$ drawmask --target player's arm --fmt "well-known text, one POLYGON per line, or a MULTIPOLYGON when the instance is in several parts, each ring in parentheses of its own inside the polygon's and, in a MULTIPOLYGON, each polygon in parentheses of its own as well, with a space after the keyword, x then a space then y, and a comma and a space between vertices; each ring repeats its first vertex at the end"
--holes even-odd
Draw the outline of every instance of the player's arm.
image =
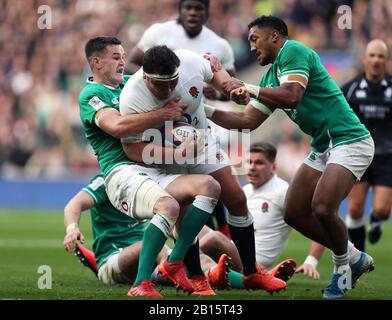
POLYGON ((179 102, 179 98, 175 97, 167 102, 164 107, 150 112, 121 115, 120 112, 113 108, 104 108, 99 110, 95 115, 95 122, 97 126, 107 133, 116 138, 122 138, 141 133, 150 128, 155 127, 163 122, 173 120, 181 116, 187 105, 179 102))
POLYGON ((240 80, 233 78, 227 81, 223 86, 226 91, 231 93, 235 90, 241 88, 245 88, 249 93, 251 97, 256 99, 263 103, 267 104, 276 108, 296 108, 302 99, 304 93, 306 88, 307 82, 307 78, 304 76, 296 75, 296 80, 289 78, 288 82, 283 82, 280 86, 271 88, 262 88, 258 86, 245 83, 240 80))
POLYGON ((316 280, 320 280, 320 275, 318 271, 317 272, 317 267, 318 263, 322 256, 325 249, 325 247, 318 243, 314 241, 312 241, 310 249, 308 255, 305 260, 303 264, 296 270, 296 273, 301 273, 301 272, 310 277, 316 280))
POLYGON ((224 128, 229 129, 236 129, 243 130, 245 129, 254 130, 258 127, 268 118, 269 114, 265 111, 261 111, 253 106, 254 102, 250 102, 245 108, 243 112, 223 111, 207 105, 205 105, 205 111, 208 118, 218 125, 224 128))
POLYGON ((126 64, 125 71, 126 74, 133 74, 137 72, 139 70, 143 63, 144 55, 144 51, 139 48, 138 46, 134 47, 130 54, 130 57, 128 63, 126 64))
POLYGON ((94 199, 85 192, 81 191, 73 197, 67 204, 64 209, 64 223, 66 230, 66 234, 64 240, 64 246, 68 252, 72 252, 77 241, 84 242, 84 237, 79 228, 79 223, 81 214, 84 210, 91 209, 94 205, 94 199))

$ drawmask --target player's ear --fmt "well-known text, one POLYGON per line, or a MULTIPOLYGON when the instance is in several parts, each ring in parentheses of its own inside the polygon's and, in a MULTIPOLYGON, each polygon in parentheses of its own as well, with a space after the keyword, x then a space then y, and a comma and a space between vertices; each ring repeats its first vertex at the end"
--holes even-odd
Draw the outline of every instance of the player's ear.
POLYGON ((270 34, 271 39, 273 43, 276 43, 278 41, 279 37, 279 32, 275 30, 272 30, 270 34))
POLYGON ((93 65, 95 69, 100 70, 102 67, 101 59, 97 56, 93 57, 92 56, 91 62, 92 60, 92 65, 93 65))

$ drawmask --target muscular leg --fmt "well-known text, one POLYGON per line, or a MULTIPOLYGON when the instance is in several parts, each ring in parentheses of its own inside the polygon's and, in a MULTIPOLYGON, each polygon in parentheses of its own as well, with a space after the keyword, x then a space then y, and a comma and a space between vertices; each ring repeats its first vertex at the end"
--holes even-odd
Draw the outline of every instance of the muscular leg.
POLYGON ((373 211, 370 217, 369 242, 373 244, 377 243, 381 236, 382 232, 382 221, 388 219, 390 215, 391 211, 392 199, 392 188, 385 186, 374 186, 373 190, 374 194, 373 207, 373 211))
POLYGON ((284 213, 284 218, 287 224, 288 224, 300 232, 305 236, 331 249, 332 245, 330 238, 320 221, 312 214, 312 199, 318 182, 322 174, 321 172, 314 169, 305 164, 302 164, 289 187, 286 195, 284 213))
POLYGON ((353 174, 347 169, 337 164, 328 164, 317 184, 312 201, 312 211, 314 215, 319 221, 329 236, 332 251, 337 255, 347 254, 347 244, 348 238, 346 226, 338 214, 338 209, 341 202, 348 194, 356 180, 353 174))
POLYGON ((255 244, 254 235, 253 218, 248 211, 246 200, 246 197, 236 177, 232 175, 230 167, 226 167, 209 174, 212 176, 221 184, 221 200, 227 208, 229 212, 229 218, 228 220, 230 233, 240 255, 243 268, 243 272, 245 276, 256 273, 255 244))
POLYGON ((231 266, 234 271, 242 272, 242 265, 240 257, 237 249, 233 243, 225 236, 221 232, 211 230, 210 232, 205 233, 205 235, 200 237, 200 248, 202 252, 212 258, 217 263, 222 254, 226 253, 231 259, 231 266))
POLYGON ((365 245, 366 231, 364 222, 363 218, 364 208, 367 192, 368 194, 369 184, 366 182, 359 182, 355 183, 351 191, 348 196, 348 213, 346 219, 346 223, 350 239, 354 243, 355 247, 361 251, 365 251, 365 245))

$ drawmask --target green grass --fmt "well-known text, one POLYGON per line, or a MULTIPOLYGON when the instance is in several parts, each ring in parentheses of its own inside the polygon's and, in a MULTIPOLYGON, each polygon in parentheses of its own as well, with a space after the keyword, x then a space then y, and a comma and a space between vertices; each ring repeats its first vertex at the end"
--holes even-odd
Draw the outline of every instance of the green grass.
MULTIPOLYGON (((90 270, 80 264, 77 258, 65 251, 62 244, 64 234, 63 217, 60 212, 28 212, 9 210, 0 210, 0 299, 112 299, 129 299, 126 295, 130 285, 106 286, 98 281, 90 270), (52 273, 52 289, 40 290, 37 285, 40 275, 37 268, 42 265, 47 265, 51 267, 52 273)), ((392 225, 387 222, 381 242, 375 246, 368 245, 368 252, 374 257, 376 264, 376 270, 362 278, 356 289, 350 292, 346 299, 392 299, 392 279, 391 272, 392 258, 390 246, 392 242, 392 225)), ((287 289, 283 292, 272 296, 263 291, 251 292, 243 290, 234 290, 219 292, 217 296, 209 298, 215 300, 228 299, 232 300, 275 299, 321 299, 321 289, 326 286, 332 270, 330 253, 326 252, 319 265, 321 276, 319 281, 312 280, 301 274, 294 276, 288 283, 287 289)), ((309 241, 294 231, 281 259, 291 257, 301 263, 306 255, 309 245, 309 241)), ((166 299, 185 299, 202 300, 200 298, 176 292, 173 288, 164 287, 162 292, 166 299)), ((91 247, 90 217, 86 215, 82 217, 81 226, 87 239, 86 246, 91 247)))

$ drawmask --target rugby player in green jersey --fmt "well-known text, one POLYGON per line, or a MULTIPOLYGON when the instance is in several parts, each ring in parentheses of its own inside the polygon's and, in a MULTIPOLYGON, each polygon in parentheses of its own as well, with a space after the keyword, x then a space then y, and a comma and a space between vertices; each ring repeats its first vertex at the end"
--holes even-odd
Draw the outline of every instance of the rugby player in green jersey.
MULTIPOLYGON (((105 184, 109 199, 116 209, 139 220, 152 219, 144 233, 142 249, 141 249, 137 276, 128 296, 163 297, 155 290, 151 281, 151 273, 156 259, 179 216, 180 206, 192 202, 180 223, 177 241, 169 257, 162 265, 162 272, 176 285, 191 293, 195 290, 185 273, 183 259, 189 247, 211 214, 220 195, 220 184, 208 175, 170 175, 155 167, 140 166, 126 157, 119 138, 141 133, 167 120, 175 120, 187 105, 179 102, 179 97, 174 97, 168 101, 162 109, 142 114, 121 116, 118 110, 120 92, 127 79, 123 75, 125 63, 125 56, 121 41, 113 37, 98 37, 89 40, 84 48, 93 76, 79 95, 80 116, 84 126, 85 134, 96 155, 105 179, 105 184), (175 200, 165 188, 170 187, 172 191, 178 189, 182 191, 175 200)), ((172 150, 174 157, 180 158, 186 155, 188 148, 180 146, 172 150)), ((72 224, 67 226, 67 230, 77 226, 72 224)))
POLYGON ((311 152, 298 171, 288 190, 285 205, 285 221, 307 237, 331 249, 334 266, 333 276, 323 295, 327 299, 341 299, 356 283, 359 277, 364 273, 372 270, 374 263, 372 257, 356 249, 348 240, 345 224, 338 214, 338 209, 341 202, 349 193, 354 183, 359 180, 370 164, 374 154, 374 144, 369 132, 349 106, 340 89, 321 64, 319 57, 314 51, 297 41, 289 40, 287 26, 281 19, 271 16, 261 16, 250 23, 248 38, 252 52, 256 55, 259 64, 263 66, 271 64, 270 68, 263 76, 259 86, 250 85, 234 78, 225 84, 225 90, 233 96, 249 93, 252 98, 242 113, 220 111, 208 106, 207 111, 211 120, 228 129, 256 129, 277 109, 281 109, 306 133, 312 137, 311 152))

